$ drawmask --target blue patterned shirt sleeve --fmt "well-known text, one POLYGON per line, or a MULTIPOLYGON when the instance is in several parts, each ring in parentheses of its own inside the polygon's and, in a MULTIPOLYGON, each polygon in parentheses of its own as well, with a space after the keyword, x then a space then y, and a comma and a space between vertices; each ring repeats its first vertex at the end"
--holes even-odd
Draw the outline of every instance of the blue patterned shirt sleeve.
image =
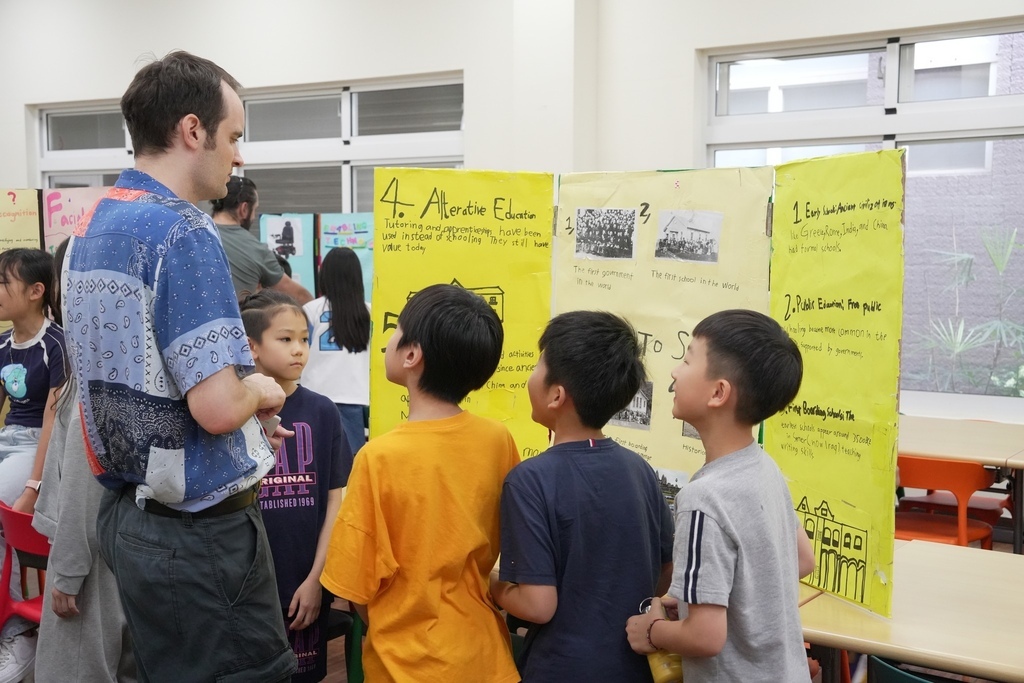
POLYGON ((200 226, 183 220, 172 232, 174 239, 169 239, 156 279, 155 316, 158 345, 170 372, 183 395, 204 379, 227 367, 250 369, 254 364, 242 323, 225 253, 212 225, 200 226))

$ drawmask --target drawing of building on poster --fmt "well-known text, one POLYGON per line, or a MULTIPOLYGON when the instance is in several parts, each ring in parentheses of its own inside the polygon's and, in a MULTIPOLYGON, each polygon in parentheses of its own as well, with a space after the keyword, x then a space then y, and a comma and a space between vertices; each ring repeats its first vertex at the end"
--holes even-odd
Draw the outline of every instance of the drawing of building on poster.
POLYGON ((811 541, 816 563, 814 572, 809 579, 808 583, 861 604, 866 601, 868 532, 866 522, 854 523, 837 519, 830 505, 822 499, 813 507, 805 495, 796 507, 798 518, 804 531, 811 541))

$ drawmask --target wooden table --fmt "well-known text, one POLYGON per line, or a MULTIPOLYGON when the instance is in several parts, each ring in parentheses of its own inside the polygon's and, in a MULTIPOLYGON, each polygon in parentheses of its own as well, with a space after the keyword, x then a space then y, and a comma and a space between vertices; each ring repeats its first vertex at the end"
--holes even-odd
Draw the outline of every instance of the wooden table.
POLYGON ((1024 556, 967 547, 912 541, 896 549, 894 563, 892 619, 886 619, 829 594, 820 595, 803 604, 800 611, 805 640, 813 644, 880 656, 922 666, 1003 681, 1024 681, 1024 591, 1020 590, 1024 569, 1024 556))
POLYGON ((898 451, 900 455, 907 455, 974 462, 984 465, 1009 470, 1013 485, 1013 551, 1021 555, 1024 536, 1024 477, 1024 424, 1016 424, 971 420, 958 420, 900 415, 899 420, 898 451))

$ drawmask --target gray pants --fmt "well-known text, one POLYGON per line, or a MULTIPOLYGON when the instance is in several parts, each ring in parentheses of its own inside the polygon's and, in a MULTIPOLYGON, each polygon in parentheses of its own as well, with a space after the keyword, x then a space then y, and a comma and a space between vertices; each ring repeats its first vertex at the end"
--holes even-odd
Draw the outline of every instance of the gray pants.
POLYGON ((37 683, 133 683, 136 679, 136 668, 131 642, 113 575, 106 565, 96 557, 91 569, 75 599, 80 615, 64 618, 58 617, 52 610, 52 594, 49 584, 44 592, 44 600, 36 654, 35 679, 37 683))
POLYGON ((120 492, 104 491, 96 524, 101 553, 114 574, 133 642, 140 681, 173 681, 241 683, 288 680, 297 663, 285 635, 272 559, 257 502, 238 512, 210 518, 168 518, 145 512, 135 504, 129 486, 120 492))

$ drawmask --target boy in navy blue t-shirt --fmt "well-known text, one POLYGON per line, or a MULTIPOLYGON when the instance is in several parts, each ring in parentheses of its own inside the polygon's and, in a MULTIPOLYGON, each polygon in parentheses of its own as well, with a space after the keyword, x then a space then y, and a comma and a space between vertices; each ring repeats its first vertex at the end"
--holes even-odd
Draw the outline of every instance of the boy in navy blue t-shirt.
POLYGON ((538 344, 542 353, 528 384, 533 420, 554 432, 553 447, 513 469, 505 479, 501 505, 501 553, 499 577, 492 573, 491 592, 496 602, 510 614, 532 623, 518 665, 524 682, 558 680, 649 682, 652 676, 646 658, 631 651, 622 629, 623 620, 636 613, 643 599, 666 592, 672 569, 673 521, 654 470, 640 456, 603 435, 602 428, 613 415, 629 405, 646 377, 635 332, 628 322, 607 312, 575 311, 552 318, 538 344))

